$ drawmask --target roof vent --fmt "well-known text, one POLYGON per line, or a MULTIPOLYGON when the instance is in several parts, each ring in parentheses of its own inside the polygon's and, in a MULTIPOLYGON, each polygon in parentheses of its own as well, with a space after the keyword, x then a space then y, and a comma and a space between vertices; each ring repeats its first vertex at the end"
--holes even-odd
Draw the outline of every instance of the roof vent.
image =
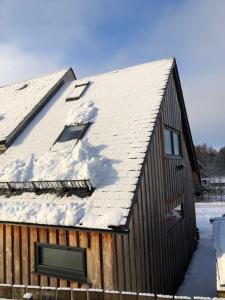
POLYGON ((29 85, 27 84, 23 84, 19 86, 15 89, 19 91, 20 90, 26 89, 25 88, 29 85))

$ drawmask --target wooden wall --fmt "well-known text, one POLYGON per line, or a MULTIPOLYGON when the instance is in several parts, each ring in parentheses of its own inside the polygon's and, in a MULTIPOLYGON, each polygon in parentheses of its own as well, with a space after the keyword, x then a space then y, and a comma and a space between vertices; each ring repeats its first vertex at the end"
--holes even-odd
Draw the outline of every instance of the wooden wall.
POLYGON ((182 132, 182 118, 174 81, 173 74, 171 74, 162 105, 151 140, 151 144, 147 153, 146 162, 144 166, 140 183, 136 194, 137 200, 133 210, 130 221, 130 232, 128 236, 114 236, 113 239, 115 252, 113 251, 117 268, 115 273, 119 275, 115 279, 115 289, 122 290, 174 294, 184 275, 186 268, 194 250, 196 243, 196 232, 194 202, 192 172, 184 136, 182 132), (181 132, 183 157, 182 158, 166 157, 164 154, 164 149, 163 130, 165 124, 181 132), (169 230, 165 220, 165 215, 181 203, 184 200, 184 218, 169 230), (185 168, 181 170, 177 170, 176 165, 185 163, 185 168))
POLYGON ((71 230, 53 229, 11 225, 0 224, 0 283, 15 284, 34 285, 59 287, 79 287, 83 288, 87 287, 113 289, 113 277, 111 269, 113 264, 112 259, 112 251, 111 242, 112 236, 108 234, 80 232, 71 230), (39 242, 72 246, 76 246, 86 248, 87 252, 87 269, 89 284, 77 284, 79 283, 38 275, 35 272, 35 242, 39 242))

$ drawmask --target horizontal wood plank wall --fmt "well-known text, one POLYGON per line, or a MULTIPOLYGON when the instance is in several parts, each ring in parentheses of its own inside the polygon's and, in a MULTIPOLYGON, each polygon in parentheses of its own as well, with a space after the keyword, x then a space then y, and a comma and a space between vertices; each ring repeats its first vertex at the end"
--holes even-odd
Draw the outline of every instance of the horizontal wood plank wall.
POLYGON ((181 112, 174 82, 173 76, 171 73, 159 115, 151 139, 149 150, 146 155, 146 162, 142 171, 142 177, 136 193, 137 197, 136 201, 130 221, 130 231, 128 236, 129 244, 129 250, 127 247, 127 237, 123 236, 117 236, 114 240, 114 247, 118 250, 114 252, 114 261, 116 262, 118 273, 118 281, 116 286, 119 290, 171 294, 175 293, 177 287, 182 279, 188 263, 192 255, 195 236, 195 220, 193 191, 191 167, 184 138, 182 134, 182 125, 181 112), (164 141, 163 134, 164 124, 181 132, 182 139, 183 159, 166 158, 164 154, 164 141), (171 210, 181 203, 182 199, 184 202, 184 219, 169 231, 165 219, 165 215, 171 210), (187 167, 181 172, 176 169, 176 165, 181 163, 182 161, 187 167), (134 275, 132 270, 136 270, 134 275), (128 272, 132 272, 131 276, 128 272), (121 274, 126 274, 125 277, 121 274))
POLYGON ((13 225, 0 224, 0 283, 15 284, 33 285, 78 288, 76 287, 85 288, 90 287, 95 288, 99 288, 112 290, 115 289, 113 269, 113 262, 112 235, 108 233, 80 232, 73 230, 67 230, 48 228, 40 228, 33 227, 13 225), (86 248, 87 254, 87 264, 88 284, 80 284, 74 281, 69 281, 41 275, 35 274, 35 242, 39 242, 72 246, 76 246, 86 248))

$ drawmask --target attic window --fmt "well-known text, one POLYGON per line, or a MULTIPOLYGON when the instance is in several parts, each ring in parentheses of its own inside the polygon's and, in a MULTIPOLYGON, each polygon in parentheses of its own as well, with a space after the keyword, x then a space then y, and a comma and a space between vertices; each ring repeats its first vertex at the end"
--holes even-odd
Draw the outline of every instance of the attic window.
POLYGON ((17 88, 15 89, 19 91, 20 90, 26 89, 25 88, 29 85, 27 84, 23 84, 17 88))
POLYGON ((84 94, 90 84, 90 81, 88 81, 88 82, 80 84, 76 84, 73 90, 69 96, 66 100, 66 102, 73 101, 80 99, 84 94))
POLYGON ((62 132, 59 136, 56 141, 56 143, 63 143, 72 140, 76 139, 77 140, 81 139, 84 135, 90 125, 90 123, 85 123, 87 124, 80 124, 65 126, 62 132))
POLYGON ((181 145, 181 136, 180 132, 177 131, 168 127, 165 127, 164 130, 164 144, 165 154, 173 156, 178 156, 178 157, 182 156, 181 145))

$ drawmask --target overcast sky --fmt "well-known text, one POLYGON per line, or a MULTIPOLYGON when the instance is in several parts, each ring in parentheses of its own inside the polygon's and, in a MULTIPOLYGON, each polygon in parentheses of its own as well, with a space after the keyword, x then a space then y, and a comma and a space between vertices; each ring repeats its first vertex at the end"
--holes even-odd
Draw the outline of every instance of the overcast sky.
POLYGON ((217 147, 225 145, 225 0, 192 0, 188 1, 176 0, 142 0, 47 0, 19 0, 0 0, 0 85, 31 77, 40 74, 57 70, 68 66, 72 66, 78 78, 149 61, 165 57, 176 56, 179 72, 193 137, 195 144, 204 143, 217 147))

